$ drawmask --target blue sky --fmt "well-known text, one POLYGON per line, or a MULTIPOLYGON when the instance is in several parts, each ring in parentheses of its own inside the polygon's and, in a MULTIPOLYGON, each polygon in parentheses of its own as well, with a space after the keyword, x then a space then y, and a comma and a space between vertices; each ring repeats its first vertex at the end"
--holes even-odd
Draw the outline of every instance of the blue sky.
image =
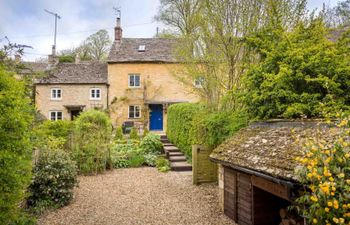
MULTIPOLYGON (((121 7, 122 13, 123 37, 152 37, 156 32, 157 26, 163 27, 152 19, 156 15, 159 5, 159 0, 0 0, 0 15, 2 15, 0 22, 0 40, 4 41, 3 37, 6 36, 13 42, 33 46, 34 49, 28 49, 23 59, 32 61, 40 57, 46 57, 51 51, 51 47, 53 43, 54 21, 54 17, 43 10, 46 9, 57 13, 62 17, 58 23, 57 50, 60 50, 78 46, 86 37, 100 29, 104 29, 108 30, 111 37, 113 37, 113 28, 115 24, 115 18, 113 6, 121 7)), ((336 5, 338 0, 309 0, 308 9, 321 8, 324 2, 331 6, 336 5)))

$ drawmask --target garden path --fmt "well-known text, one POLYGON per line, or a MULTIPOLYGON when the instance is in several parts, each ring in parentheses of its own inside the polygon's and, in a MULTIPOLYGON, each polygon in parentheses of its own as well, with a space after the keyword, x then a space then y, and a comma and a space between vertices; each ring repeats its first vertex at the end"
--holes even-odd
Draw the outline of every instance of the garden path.
POLYGON ((39 220, 39 225, 90 225, 94 224, 105 225, 143 224, 162 225, 190 225, 194 224, 203 225, 219 225, 234 224, 231 220, 220 212, 218 208, 217 186, 214 184, 206 184, 198 186, 192 185, 191 172, 176 172, 160 173, 155 168, 144 167, 140 168, 118 169, 96 176, 83 176, 79 177, 80 182, 79 186, 75 191, 75 197, 73 201, 70 205, 43 215, 39 220))

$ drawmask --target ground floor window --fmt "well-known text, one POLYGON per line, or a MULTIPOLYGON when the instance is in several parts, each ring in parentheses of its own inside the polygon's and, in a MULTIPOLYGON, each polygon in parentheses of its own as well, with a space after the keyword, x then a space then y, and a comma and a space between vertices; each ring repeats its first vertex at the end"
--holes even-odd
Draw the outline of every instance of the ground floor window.
POLYGON ((138 105, 130 105, 129 108, 129 118, 139 118, 141 117, 140 106, 138 105))
POLYGON ((50 120, 54 121, 58 120, 62 120, 63 118, 62 111, 51 111, 50 114, 50 120))
POLYGON ((99 88, 91 88, 90 91, 90 99, 93 100, 101 100, 101 89, 99 88))

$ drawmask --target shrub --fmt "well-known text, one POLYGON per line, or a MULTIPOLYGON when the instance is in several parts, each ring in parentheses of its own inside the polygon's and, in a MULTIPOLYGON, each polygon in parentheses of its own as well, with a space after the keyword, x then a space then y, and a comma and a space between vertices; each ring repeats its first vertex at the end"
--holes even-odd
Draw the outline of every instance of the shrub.
POLYGON ((72 161, 67 153, 61 150, 52 150, 50 151, 45 151, 41 152, 39 159, 33 170, 34 175, 30 186, 29 187, 29 196, 27 201, 29 206, 33 207, 37 213, 41 213, 45 208, 52 207, 61 207, 68 204, 73 197, 73 189, 77 183, 77 173, 75 161, 72 161))
POLYGON ((19 81, 6 71, 0 66, 0 220, 2 224, 8 224, 20 220, 21 216, 19 204, 23 199, 25 191, 30 182, 31 172, 31 158, 32 148, 30 140, 30 136, 31 132, 30 128, 34 117, 34 109, 30 104, 30 100, 26 95, 25 83, 19 81))
POLYGON ((149 134, 149 130, 146 126, 143 131, 143 137, 145 137, 149 134))
POLYGON ((74 134, 74 142, 72 153, 73 158, 77 163, 79 172, 83 174, 95 174, 99 172, 104 171, 108 166, 107 162, 110 157, 109 147, 112 129, 111 121, 107 114, 103 112, 95 110, 91 110, 82 113, 75 121, 74 134))
POLYGON ((119 141, 124 139, 122 128, 123 127, 118 126, 116 129, 116 131, 115 135, 114 140, 119 141))
POLYGON ((136 127, 133 127, 130 132, 130 134, 129 138, 135 140, 139 140, 139 138, 138 131, 136 127))
POLYGON ((296 200, 298 209, 302 216, 306 217, 309 224, 349 224, 350 222, 350 171, 350 156, 349 133, 349 124, 350 118, 342 120, 338 125, 342 130, 333 143, 328 140, 309 140, 305 145, 305 152, 304 157, 297 159, 303 167, 297 171, 301 181, 307 188, 303 195, 296 200))
POLYGON ((152 167, 156 166, 156 162, 158 158, 158 155, 154 154, 146 154, 145 156, 144 154, 145 162, 148 166, 152 166, 152 167))
POLYGON ((160 140, 160 136, 155 134, 150 133, 142 139, 140 143, 140 147, 145 153, 160 154, 163 147, 163 146, 160 140))
POLYGON ((170 141, 176 145, 184 152, 187 157, 191 157, 192 143, 192 137, 190 136, 190 132, 192 128, 192 122, 196 114, 198 114, 204 108, 202 105, 190 103, 181 103, 172 105, 168 108, 167 123, 167 135, 170 141))
POLYGON ((129 152, 128 156, 129 166, 132 167, 138 167, 142 166, 145 162, 145 157, 140 153, 142 152, 135 151, 131 151, 133 152, 129 152))
POLYGON ((163 157, 159 157, 156 161, 156 168, 161 172, 166 172, 170 170, 170 164, 168 160, 163 157))
POLYGON ((59 62, 62 63, 72 63, 76 60, 75 59, 73 55, 63 55, 59 57, 59 62))

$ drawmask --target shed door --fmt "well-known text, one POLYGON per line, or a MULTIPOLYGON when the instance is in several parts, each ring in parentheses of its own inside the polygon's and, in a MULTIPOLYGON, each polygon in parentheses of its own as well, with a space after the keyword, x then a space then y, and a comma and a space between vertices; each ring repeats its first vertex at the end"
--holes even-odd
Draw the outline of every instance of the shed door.
POLYGON ((241 225, 249 225, 253 224, 252 215, 252 191, 251 176, 241 173, 237 173, 237 223, 241 225))
POLYGON ((229 217, 235 221, 237 221, 237 216, 236 209, 237 205, 236 196, 236 181, 237 173, 229 168, 225 168, 224 171, 224 213, 229 217))

